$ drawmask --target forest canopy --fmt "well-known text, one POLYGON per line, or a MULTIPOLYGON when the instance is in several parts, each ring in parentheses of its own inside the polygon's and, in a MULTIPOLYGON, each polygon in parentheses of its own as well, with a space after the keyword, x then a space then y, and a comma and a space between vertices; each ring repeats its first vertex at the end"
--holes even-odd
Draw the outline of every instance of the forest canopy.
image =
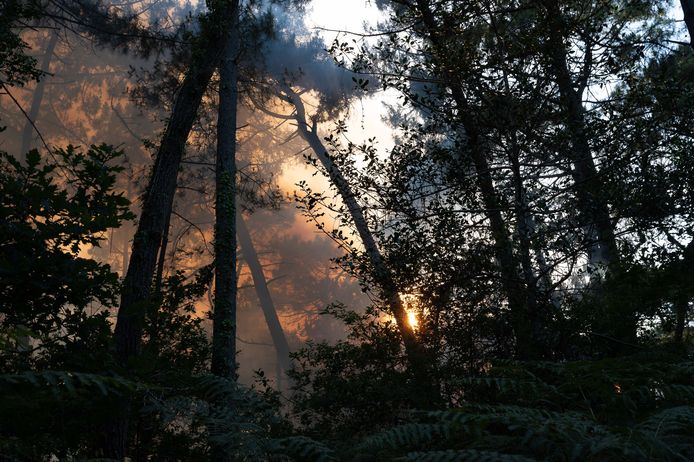
POLYGON ((88 460, 173 461, 684 461, 694 459, 694 12, 689 0, 384 0, 347 3, 364 27, 330 28, 320 0, 0 0, 0 459, 10 461, 88 460))

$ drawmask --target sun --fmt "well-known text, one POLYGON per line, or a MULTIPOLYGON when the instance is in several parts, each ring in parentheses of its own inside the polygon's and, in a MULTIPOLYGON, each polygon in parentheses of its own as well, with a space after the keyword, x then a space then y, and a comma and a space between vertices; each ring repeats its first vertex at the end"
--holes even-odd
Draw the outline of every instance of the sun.
POLYGON ((402 306, 406 314, 406 321, 408 326, 413 330, 417 330, 420 326, 420 317, 424 314, 420 308, 418 296, 416 294, 408 293, 400 293, 399 296, 402 303, 402 306))
POLYGON ((412 310, 407 310, 407 319, 408 323, 412 329, 417 329, 419 324, 419 321, 416 313, 412 310))

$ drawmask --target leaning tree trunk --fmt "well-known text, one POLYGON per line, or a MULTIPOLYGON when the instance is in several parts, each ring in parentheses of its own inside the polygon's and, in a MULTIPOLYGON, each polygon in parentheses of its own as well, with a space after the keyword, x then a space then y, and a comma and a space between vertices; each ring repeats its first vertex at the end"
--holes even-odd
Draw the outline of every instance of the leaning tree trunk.
MULTIPOLYGON (((192 53, 192 61, 176 96, 172 112, 160 144, 145 195, 138 225, 134 237, 127 272, 123 282, 120 305, 114 335, 114 346, 116 358, 123 367, 127 367, 130 360, 140 352, 146 311, 150 302, 151 288, 158 252, 172 206, 177 183, 178 172, 186 143, 204 93, 217 65, 219 55, 220 31, 216 29, 205 29, 197 40, 192 53)), ((104 455, 121 461, 127 454, 129 405, 119 405, 115 416, 106 431, 106 441, 104 455)))
POLYGON ((279 384, 283 381, 285 372, 291 368, 290 351, 288 343, 283 329, 278 317, 268 286, 265 276, 251 237, 242 214, 237 210, 237 235, 243 256, 249 267, 254 284, 256 293, 268 327, 276 352, 278 368, 278 388, 282 388, 279 384))
POLYGON ((364 247, 365 252, 374 270, 374 279, 380 291, 380 295, 387 304, 394 318, 404 344, 406 356, 413 373, 415 381, 415 385, 419 390, 413 398, 423 404, 432 403, 438 401, 438 393, 431 373, 431 366, 423 347, 417 339, 413 328, 409 325, 408 316, 393 275, 388 267, 368 225, 362 209, 357 200, 349 184, 327 153, 327 149, 323 145, 317 133, 317 124, 309 128, 303 103, 298 95, 285 85, 283 89, 295 110, 295 119, 297 123, 299 133, 309 145, 325 169, 332 185, 336 188, 354 223, 355 227, 364 247))
POLYGON ((145 196, 139 221, 135 234, 127 273, 123 285, 120 304, 115 331, 115 350, 120 363, 125 365, 131 357, 139 353, 146 308, 150 298, 152 281, 158 253, 168 218, 171 212, 180 164, 188 136, 194 122, 201 100, 218 62, 218 48, 219 38, 215 32, 208 31, 199 41, 192 54, 194 58, 177 94, 171 116, 159 147, 145 196))
MULTIPOLYGON (((27 115, 28 119, 24 126, 22 133, 22 140, 20 154, 22 155, 30 150, 32 141, 32 135, 38 116, 45 91, 46 79, 45 77, 39 80, 34 91, 31 106, 27 115)), ((48 41, 40 69, 42 73, 48 73, 50 69, 50 65, 59 37, 57 31, 53 31, 48 41)))
MULTIPOLYGON (((211 373, 231 381, 236 381, 236 300, 237 292, 236 257, 236 136, 238 89, 238 77, 239 33, 238 29, 239 11, 239 0, 232 0, 225 3, 224 14, 229 17, 222 44, 223 52, 219 67, 219 101, 217 131, 216 176, 214 265, 215 267, 215 290, 213 322, 211 373)), ((229 462, 232 458, 231 446, 217 439, 211 440, 212 460, 216 462, 229 462)), ((224 416, 231 403, 223 398, 217 405, 224 416)))

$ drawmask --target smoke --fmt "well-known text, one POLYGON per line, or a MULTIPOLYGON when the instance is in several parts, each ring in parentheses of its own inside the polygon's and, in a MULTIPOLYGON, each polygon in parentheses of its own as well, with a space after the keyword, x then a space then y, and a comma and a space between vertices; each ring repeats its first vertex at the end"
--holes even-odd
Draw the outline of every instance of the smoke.
MULTIPOLYGON (((309 30, 297 12, 275 7, 272 12, 275 23, 275 36, 263 44, 261 67, 274 81, 291 85, 316 94, 320 102, 319 110, 333 113, 347 108, 353 99, 364 95, 367 88, 358 84, 360 77, 349 70, 338 65, 326 50, 326 44, 321 36, 309 30)), ((377 79, 371 78, 370 89, 378 86, 377 79)), ((367 79, 361 79, 362 84, 367 79)))
MULTIPOLYGON (((137 105, 130 97, 132 88, 139 82, 133 80, 132 68, 154 69, 154 62, 100 46, 62 29, 45 88, 35 122, 49 146, 82 145, 105 142, 118 146, 126 152, 129 164, 118 179, 118 188, 132 201, 135 213, 152 161, 151 144, 156 144, 169 114, 170 93, 159 98, 156 106, 137 105)), ((334 268, 331 259, 340 254, 332 242, 304 220, 292 202, 281 200, 278 209, 257 209, 247 220, 281 322, 292 348, 300 348, 306 340, 335 340, 345 335, 341 324, 332 318, 317 314, 329 303, 340 301, 354 308, 368 303, 356 282, 334 268)), ((325 50, 325 45, 317 35, 308 32, 298 11, 272 5, 272 11, 276 21, 275 37, 264 44, 256 59, 272 83, 286 82, 317 95, 324 110, 347 107, 348 102, 360 93, 352 79, 352 74, 336 65, 325 50)), ((211 259, 213 208, 210 148, 214 142, 214 95, 213 91, 186 154, 186 160, 196 164, 184 164, 171 227, 165 275, 176 268, 191 272, 211 259)), ((294 179, 311 174, 297 167, 306 144, 300 139, 286 140, 295 129, 247 108, 240 108, 239 123, 248 126, 239 131, 240 161, 243 171, 259 185, 256 194, 268 194, 279 177, 294 179)), ((246 269, 242 269, 239 297, 239 344, 242 381, 252 381, 253 371, 261 368, 274 377, 276 357, 265 321, 246 269)), ((110 263, 114 271, 125 274, 134 227, 131 223, 107 233, 101 247, 89 250, 93 258, 110 263)), ((189 20, 184 16, 203 8, 203 2, 182 4, 152 1, 148 14, 151 21, 175 27, 189 20)), ((24 116, 3 97, 0 101, 7 130, 0 134, 0 148, 19 155, 21 134, 26 124, 24 116)), ((40 60, 50 37, 42 31, 34 31, 26 37, 40 60)), ((17 90, 16 97, 24 109, 32 106, 35 85, 17 90)), ((34 131, 30 147, 40 147, 40 141, 34 131)), ((200 301, 201 311, 209 308, 207 300, 200 301)))

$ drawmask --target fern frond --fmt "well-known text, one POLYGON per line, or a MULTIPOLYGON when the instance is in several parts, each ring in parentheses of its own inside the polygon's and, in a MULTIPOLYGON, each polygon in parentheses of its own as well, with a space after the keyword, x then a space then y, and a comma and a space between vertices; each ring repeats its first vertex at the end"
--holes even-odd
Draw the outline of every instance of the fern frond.
POLYGON ((333 450, 317 441, 307 437, 301 436, 294 436, 278 439, 274 442, 278 445, 277 449, 292 460, 311 462, 330 462, 337 461, 333 450))
POLYGON ((481 386, 496 390, 502 393, 512 393, 516 395, 545 396, 554 396, 559 397, 563 396, 559 388, 539 380, 535 376, 530 376, 526 378, 516 378, 500 377, 468 377, 455 381, 457 383, 461 385, 474 386, 481 386))
POLYGON ((441 423, 411 423, 400 425, 381 433, 368 438, 360 445, 360 449, 394 449, 412 447, 418 447, 424 444, 430 443, 439 438, 446 438, 450 435, 451 427, 451 423, 447 422, 441 423))
POLYGON ((465 450, 452 450, 424 452, 412 452, 396 460, 410 462, 536 462, 538 460, 519 455, 506 454, 490 451, 481 451, 470 449, 465 450))
POLYGON ((111 394, 121 394, 125 392, 131 392, 143 388, 143 384, 114 375, 107 375, 62 371, 52 371, 29 371, 13 374, 0 374, 0 385, 11 386, 29 386, 39 388, 47 388, 55 394, 66 393, 74 396, 78 389, 96 388, 105 396, 111 394))

